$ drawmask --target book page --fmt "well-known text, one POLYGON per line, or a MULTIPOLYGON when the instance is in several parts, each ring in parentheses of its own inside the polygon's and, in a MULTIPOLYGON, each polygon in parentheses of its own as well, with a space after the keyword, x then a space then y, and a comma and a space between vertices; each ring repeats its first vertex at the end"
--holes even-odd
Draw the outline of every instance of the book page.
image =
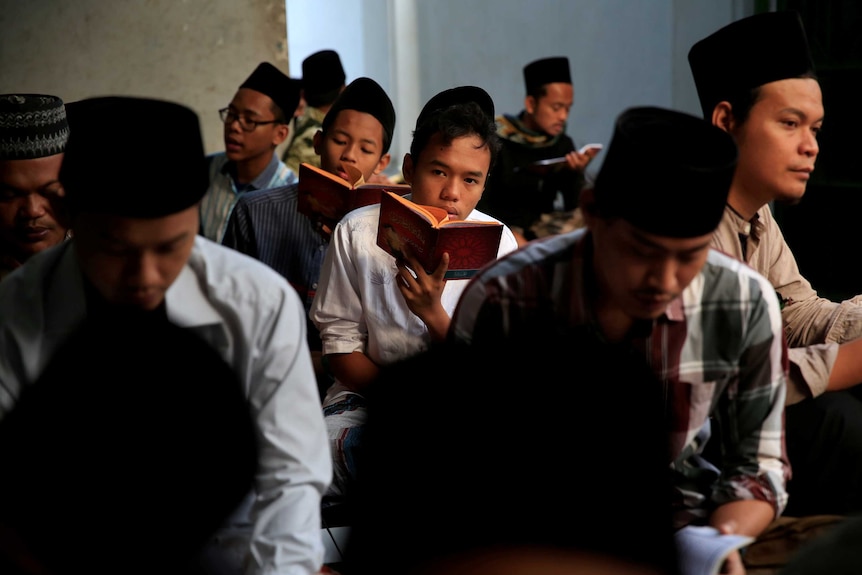
POLYGON ((427 206, 418 204, 408 199, 391 192, 386 192, 401 203, 420 215, 435 227, 439 227, 441 223, 448 219, 448 213, 444 209, 433 206, 427 206))

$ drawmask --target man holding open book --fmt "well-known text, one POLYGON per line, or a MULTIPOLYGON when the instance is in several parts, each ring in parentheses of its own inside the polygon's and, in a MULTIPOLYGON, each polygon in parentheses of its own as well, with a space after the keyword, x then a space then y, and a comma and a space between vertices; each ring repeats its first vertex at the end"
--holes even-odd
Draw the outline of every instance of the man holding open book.
MULTIPOLYGON (((444 280, 450 257, 445 254, 429 274, 409 253, 402 259, 396 259, 377 244, 380 204, 360 208, 347 214, 335 227, 321 272, 319 286, 311 308, 311 318, 320 331, 325 362, 335 379, 323 403, 329 430, 340 429, 339 444, 334 447, 336 471, 334 485, 338 485, 341 471, 349 481, 351 451, 365 418, 363 391, 378 375, 379 367, 412 355, 426 348, 435 340, 442 340, 449 326, 450 317, 467 280, 444 280)), ((465 86, 444 91, 429 100, 418 117, 410 152, 404 158, 402 168, 405 179, 412 188, 412 202, 444 209, 451 219, 497 221, 474 208, 482 194, 497 151, 492 99, 483 89, 465 86)), ((511 231, 504 225, 497 256, 513 251, 518 246, 511 231)), ((346 481, 340 487, 347 490, 346 481)))
POLYGON ((601 148, 597 145, 588 145, 577 151, 572 138, 565 133, 570 110, 574 102, 574 93, 568 57, 560 56, 538 59, 526 65, 523 70, 526 92, 523 111, 516 115, 504 114, 496 118, 498 135, 501 139, 501 152, 480 205, 481 209, 500 219, 512 227, 520 243, 536 238, 581 226, 580 215, 576 212, 580 190, 586 185, 585 169, 601 148))

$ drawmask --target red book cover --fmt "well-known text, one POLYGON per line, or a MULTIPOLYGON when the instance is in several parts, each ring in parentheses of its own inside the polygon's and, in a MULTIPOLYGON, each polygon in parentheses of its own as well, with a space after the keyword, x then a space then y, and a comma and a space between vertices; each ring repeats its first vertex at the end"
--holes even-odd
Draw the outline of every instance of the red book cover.
POLYGON ((410 192, 410 188, 406 185, 377 183, 365 183, 361 173, 355 167, 348 165, 343 166, 353 181, 349 181, 310 164, 301 163, 299 173, 298 196, 298 211, 315 221, 320 221, 331 229, 349 212, 357 208, 379 202, 383 191, 389 190, 400 196, 410 192))
POLYGON ((447 212, 440 208, 419 205, 392 192, 387 192, 381 197, 377 242, 378 246, 397 258, 403 258, 403 246, 420 262, 427 273, 432 273, 439 263, 443 253, 449 253, 450 259, 445 279, 465 279, 471 277, 483 266, 496 258, 502 234, 503 225, 496 222, 449 220, 447 212))

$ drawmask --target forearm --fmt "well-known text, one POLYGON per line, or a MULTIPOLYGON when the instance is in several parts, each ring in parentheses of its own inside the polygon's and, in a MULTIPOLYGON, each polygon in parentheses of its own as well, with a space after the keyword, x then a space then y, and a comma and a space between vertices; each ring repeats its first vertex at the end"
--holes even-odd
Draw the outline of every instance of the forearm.
POLYGON ((772 505, 766 501, 758 500, 737 500, 722 505, 715 509, 708 520, 710 525, 719 529, 723 526, 731 525, 734 533, 757 537, 775 518, 775 513, 772 505))
POLYGON ((339 382, 356 392, 362 392, 379 374, 380 369, 366 354, 359 352, 348 353, 326 354, 323 361, 327 366, 330 374, 336 378, 339 382))

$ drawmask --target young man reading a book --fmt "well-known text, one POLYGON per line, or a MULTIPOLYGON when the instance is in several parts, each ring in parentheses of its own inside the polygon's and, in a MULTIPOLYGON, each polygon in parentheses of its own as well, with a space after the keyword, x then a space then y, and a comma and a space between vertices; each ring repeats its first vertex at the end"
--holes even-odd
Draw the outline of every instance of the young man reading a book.
POLYGON ((520 243, 580 225, 580 217, 576 212, 579 192, 586 182, 585 169, 599 149, 578 150, 571 137, 566 134, 567 120, 574 101, 574 92, 568 57, 550 57, 533 61, 523 68, 526 93, 523 110, 517 115, 504 114, 496 118, 497 128, 502 144, 499 158, 479 206, 483 210, 511 226, 520 243), (537 169, 532 163, 550 158, 563 158, 562 162, 552 167, 537 169))
MULTIPOLYGON (((431 342, 445 338, 452 312, 468 280, 444 280, 449 256, 444 256, 432 273, 427 273, 414 259, 398 260, 377 245, 380 208, 378 204, 353 210, 336 225, 324 263, 317 292, 311 307, 311 318, 319 329, 323 346, 324 360, 335 379, 324 400, 324 407, 336 468, 330 494, 344 497, 352 466, 351 453, 365 417, 363 391, 377 376, 379 367, 412 355, 428 347, 431 342)), ((410 151, 403 159, 403 174, 412 191, 412 201, 445 209, 454 220, 493 220, 489 216, 475 209, 494 161, 498 144, 493 121, 494 106, 490 96, 481 88, 466 86, 443 91, 429 100, 418 116, 410 151)), ((504 227, 497 255, 508 253, 518 246, 509 228, 504 227)))
MULTIPOLYGON (((778 298, 767 279, 739 261, 710 248, 710 239, 721 218, 737 159, 736 145, 728 134, 694 116, 662 108, 638 107, 621 113, 594 188, 582 190, 581 201, 587 228, 537 240, 479 272, 465 289, 452 321, 448 340, 489 350, 512 338, 556 338, 558 333, 584 330, 646 362, 661 382, 670 441, 675 527, 710 525, 725 533, 756 536, 783 510, 788 500, 785 487, 790 470, 783 443, 787 356, 778 298), (642 173, 662 164, 663 178, 645 192, 642 173), (714 445, 721 458, 707 459, 705 445, 714 445)), ((739 551, 729 557, 729 573, 743 573, 739 551)), ((576 374, 562 377, 559 385, 578 385, 576 374)), ((629 473, 621 467, 599 473, 629 473)), ((619 459, 625 461, 624 445, 619 459)))
POLYGON ((839 303, 820 297, 803 275, 773 216, 770 202, 797 203, 804 195, 819 152, 817 137, 825 119, 822 97, 803 25, 797 13, 791 11, 764 13, 734 22, 694 44, 688 55, 705 118, 730 134, 738 144, 740 159, 721 223, 712 239, 713 246, 747 263, 769 279, 781 299, 790 360, 787 415, 787 448, 794 470, 787 513, 792 516, 857 513, 862 510, 862 405, 859 384, 862 377, 862 295, 839 303))
MULTIPOLYGON (((330 240, 331 228, 298 212, 298 181, 289 185, 249 193, 240 197, 228 223, 223 244, 262 261, 286 278, 299 294, 308 313, 319 282, 321 267, 330 240)), ((391 101, 380 85, 370 78, 361 77, 351 82, 339 96, 324 119, 321 128, 314 136, 314 147, 320 158, 321 168, 334 175, 347 178, 347 169, 354 168, 367 180, 371 175, 382 172, 390 162, 389 150, 397 117, 391 101)), ((332 381, 322 366, 320 338, 316 327, 309 319, 307 335, 322 396, 332 381)))

